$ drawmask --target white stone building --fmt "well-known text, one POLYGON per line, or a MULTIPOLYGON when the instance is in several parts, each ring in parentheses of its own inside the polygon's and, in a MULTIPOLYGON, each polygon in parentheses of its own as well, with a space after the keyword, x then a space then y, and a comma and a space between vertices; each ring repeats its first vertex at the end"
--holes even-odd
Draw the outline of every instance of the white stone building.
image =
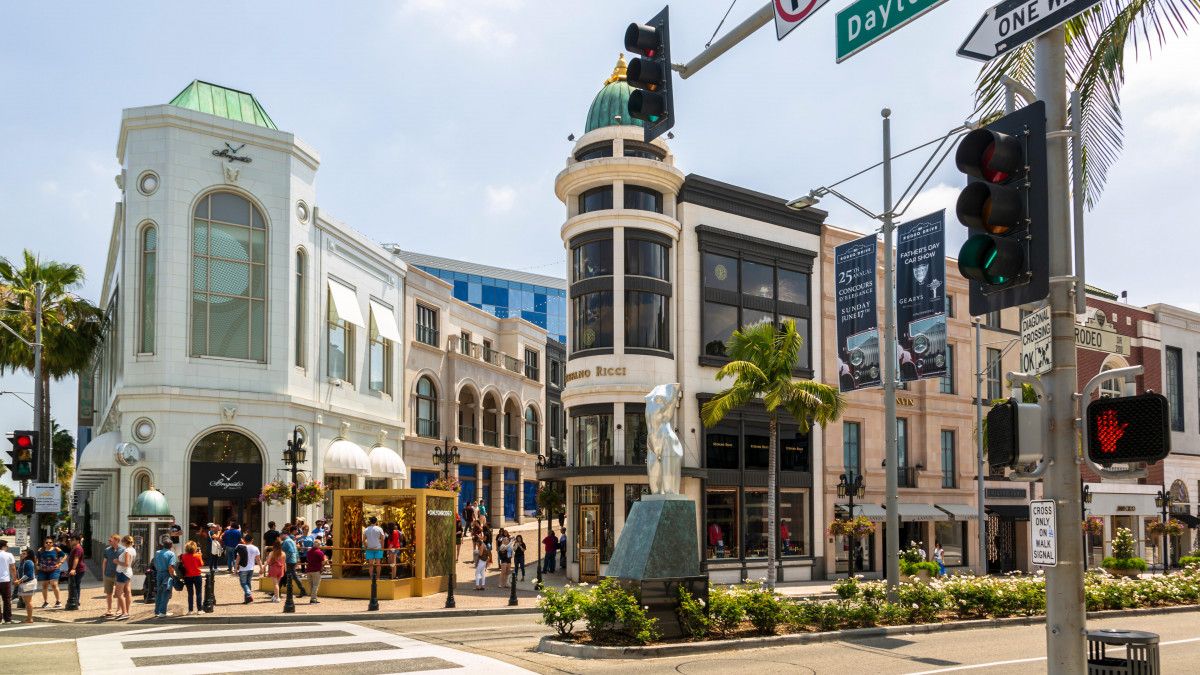
MULTIPOLYGON (((1191 528, 1200 526, 1200 470, 1200 313, 1171 305, 1155 304, 1146 308, 1154 313, 1161 332, 1162 350, 1162 394, 1167 396, 1170 407, 1171 453, 1164 461, 1164 481, 1172 498, 1172 512, 1191 528)), ((1190 529, 1175 542, 1171 554, 1173 561, 1200 545, 1196 529, 1190 529)))

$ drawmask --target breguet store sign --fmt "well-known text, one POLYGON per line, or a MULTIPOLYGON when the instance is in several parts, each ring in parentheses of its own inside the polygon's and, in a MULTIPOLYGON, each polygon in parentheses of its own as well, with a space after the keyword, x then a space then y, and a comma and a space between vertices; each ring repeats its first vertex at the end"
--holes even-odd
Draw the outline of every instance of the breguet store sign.
POLYGON ((585 369, 566 373, 566 382, 569 383, 575 380, 583 379, 593 377, 614 377, 625 376, 627 371, 626 367, 612 367, 598 366, 591 369, 585 369))

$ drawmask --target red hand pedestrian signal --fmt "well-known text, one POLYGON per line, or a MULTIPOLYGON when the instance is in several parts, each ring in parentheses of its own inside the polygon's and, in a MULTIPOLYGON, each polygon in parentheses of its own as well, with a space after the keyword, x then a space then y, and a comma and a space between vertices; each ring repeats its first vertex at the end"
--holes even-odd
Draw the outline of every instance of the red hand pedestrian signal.
POLYGON ((1097 422, 1098 430, 1097 438, 1101 446, 1101 452, 1105 454, 1113 454, 1116 450, 1118 441, 1124 436, 1125 430, 1128 426, 1128 422, 1119 423, 1116 410, 1110 409, 1102 412, 1097 422))
POLYGON ((33 498, 21 497, 15 497, 13 501, 13 512, 18 515, 25 515, 32 514, 35 509, 35 501, 33 498))

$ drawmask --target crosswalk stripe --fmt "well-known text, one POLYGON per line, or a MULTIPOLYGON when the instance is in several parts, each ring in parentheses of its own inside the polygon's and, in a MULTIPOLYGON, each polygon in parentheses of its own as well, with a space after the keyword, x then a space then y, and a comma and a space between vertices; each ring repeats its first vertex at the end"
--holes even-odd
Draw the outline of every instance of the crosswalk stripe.
MULTIPOLYGON (((135 649, 142 650, 146 653, 155 648, 166 648, 177 652, 178 648, 199 645, 217 646, 226 651, 238 649, 238 642, 229 642, 230 635, 206 640, 201 637, 176 637, 169 633, 157 640, 122 640, 122 646, 126 649, 135 649)), ((354 634, 343 630, 328 630, 294 634, 271 635, 271 643, 283 649, 298 641, 320 640, 320 644, 329 644, 340 638, 358 639, 354 634)), ((249 649, 262 645, 261 641, 242 642, 249 649)), ((236 636, 240 638, 252 638, 256 636, 236 636)), ((203 633, 199 636, 207 636, 203 633)))
MULTIPOLYGON (((156 640, 165 639, 168 635, 171 639, 194 638, 198 640, 235 636, 266 635, 286 637, 294 635, 301 636, 306 633, 330 630, 332 628, 342 628, 337 624, 321 624, 316 623, 302 626, 251 625, 240 628, 235 627, 216 630, 199 631, 195 630, 184 630, 184 626, 153 626, 156 630, 130 635, 121 635, 121 642, 129 642, 143 640, 156 640)), ((192 629, 191 625, 185 628, 192 629)))

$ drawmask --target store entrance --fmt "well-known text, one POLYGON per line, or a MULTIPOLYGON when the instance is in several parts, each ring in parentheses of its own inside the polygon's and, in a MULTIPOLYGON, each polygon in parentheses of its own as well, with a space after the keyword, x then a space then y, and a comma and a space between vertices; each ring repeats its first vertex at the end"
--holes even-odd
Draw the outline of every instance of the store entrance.
POLYGON ((262 533, 262 508, 257 499, 263 483, 262 456, 256 444, 246 435, 231 429, 209 433, 198 442, 191 455, 188 510, 189 522, 200 528, 210 521, 223 527, 231 522, 237 523, 242 531, 260 537, 262 533))
MULTIPOLYGON (((231 522, 236 522, 243 531, 257 535, 262 532, 261 505, 255 500, 231 500, 192 496, 189 505, 189 522, 199 528, 210 522, 215 523, 222 527, 231 522)), ((194 532, 188 535, 194 537, 194 532)))
POLYGON ((600 536, 600 505, 579 505, 578 551, 579 563, 579 581, 595 581, 599 575, 600 552, 599 548, 600 536))

